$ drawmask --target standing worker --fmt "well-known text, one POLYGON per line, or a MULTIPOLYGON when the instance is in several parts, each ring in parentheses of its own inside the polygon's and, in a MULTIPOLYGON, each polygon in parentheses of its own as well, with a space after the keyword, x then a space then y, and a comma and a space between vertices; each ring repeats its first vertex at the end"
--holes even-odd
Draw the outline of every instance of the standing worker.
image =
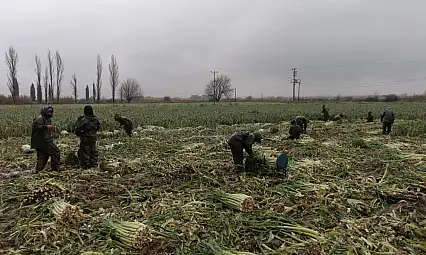
POLYGON ((98 159, 98 152, 96 147, 97 137, 97 133, 100 128, 100 123, 97 117, 94 115, 92 106, 86 105, 84 108, 84 116, 80 117, 77 121, 75 133, 80 139, 80 147, 78 153, 80 164, 83 169, 87 169, 90 167, 96 167, 98 159))
POLYGON ((324 104, 322 107, 322 112, 321 110, 322 116, 324 121, 327 122, 329 119, 330 118, 328 110, 324 104))
POLYGON ((293 125, 297 125, 302 128, 303 131, 306 132, 309 121, 305 116, 298 116, 290 122, 292 126, 293 125))
POLYGON ((255 133, 247 132, 236 132, 228 138, 228 144, 230 147, 233 156, 234 166, 235 171, 244 171, 245 169, 243 162, 243 151, 245 150, 251 158, 253 155, 253 151, 252 147, 255 142, 261 143, 262 137, 261 132, 253 132, 255 133))
POLYGON ((123 128, 128 136, 130 137, 132 136, 133 124, 131 120, 125 117, 118 115, 120 114, 115 114, 114 117, 115 121, 119 122, 120 123, 120 127, 124 127, 123 128))
POLYGON ((374 118, 371 111, 369 111, 366 119, 366 122, 374 122, 374 118))
POLYGON ((32 126, 31 145, 32 148, 36 149, 37 155, 36 172, 42 171, 45 167, 50 157, 51 160, 51 171, 58 171, 60 162, 60 152, 58 147, 54 142, 52 134, 54 128, 52 125, 53 107, 49 106, 44 106, 41 110, 41 115, 34 119, 32 126))
POLYGON ((390 109, 386 109, 381 115, 382 129, 382 134, 390 134, 392 125, 393 125, 395 118, 394 112, 390 109))

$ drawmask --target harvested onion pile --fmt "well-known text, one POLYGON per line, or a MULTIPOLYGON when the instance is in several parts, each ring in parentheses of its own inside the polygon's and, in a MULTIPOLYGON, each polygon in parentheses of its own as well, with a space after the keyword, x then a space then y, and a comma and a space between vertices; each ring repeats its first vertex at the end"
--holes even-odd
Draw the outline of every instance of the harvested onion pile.
POLYGON ((25 197, 24 202, 29 204, 31 203, 35 203, 48 200, 55 197, 61 197, 65 195, 66 191, 66 189, 64 188, 59 184, 52 182, 48 182, 41 187, 32 191, 25 197))
POLYGON ((75 206, 63 201, 57 201, 53 203, 52 207, 52 211, 55 216, 55 217, 59 223, 65 226, 74 226, 80 222, 84 217, 82 210, 79 207, 75 206))
POLYGON ((152 242, 152 230, 147 226, 142 223, 138 222, 131 222, 119 220, 105 220, 104 224, 111 230, 115 238, 122 244, 127 248, 142 249, 148 246, 148 244, 152 242))
POLYGON ((229 208, 244 212, 253 212, 254 210, 254 202, 252 197, 244 194, 232 194, 221 192, 216 192, 215 197, 215 199, 219 201, 229 208))

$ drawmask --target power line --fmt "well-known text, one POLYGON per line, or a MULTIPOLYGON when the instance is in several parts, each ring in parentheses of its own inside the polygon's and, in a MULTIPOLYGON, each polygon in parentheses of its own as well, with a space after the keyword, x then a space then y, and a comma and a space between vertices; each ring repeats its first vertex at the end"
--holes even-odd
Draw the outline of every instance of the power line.
POLYGON ((359 85, 354 84, 349 86, 341 86, 337 87, 334 85, 325 85, 325 86, 313 84, 306 84, 304 83, 305 86, 326 87, 345 88, 364 87, 371 87, 387 85, 398 84, 408 83, 416 81, 426 80, 426 77, 417 77, 415 78, 410 78, 401 80, 387 81, 382 81, 362 83, 356 83, 359 85))

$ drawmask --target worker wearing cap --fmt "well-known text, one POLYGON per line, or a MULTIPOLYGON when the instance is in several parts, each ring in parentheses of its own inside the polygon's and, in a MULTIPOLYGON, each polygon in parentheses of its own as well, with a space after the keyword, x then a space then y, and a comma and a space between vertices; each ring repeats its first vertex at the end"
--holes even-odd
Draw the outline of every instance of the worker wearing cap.
POLYGON ((250 157, 253 156, 253 149, 252 147, 255 142, 260 143, 262 139, 262 136, 260 132, 250 132, 245 131, 241 132, 236 132, 230 136, 228 140, 228 144, 230 147, 233 157, 234 165, 234 169, 238 171, 244 171, 243 155, 244 149, 248 153, 250 157))
POLYGON ((31 141, 31 147, 37 150, 37 155, 36 172, 42 171, 45 167, 50 157, 51 160, 51 170, 55 171, 59 170, 60 158, 60 152, 58 147, 54 142, 52 134, 55 128, 52 125, 53 107, 49 106, 44 106, 41 110, 41 114, 33 120, 32 128, 31 141))

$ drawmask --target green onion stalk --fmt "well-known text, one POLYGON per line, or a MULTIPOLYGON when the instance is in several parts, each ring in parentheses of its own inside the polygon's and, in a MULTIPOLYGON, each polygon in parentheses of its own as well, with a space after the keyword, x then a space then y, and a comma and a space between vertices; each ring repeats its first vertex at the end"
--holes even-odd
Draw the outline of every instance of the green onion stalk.
POLYGON ((52 204, 52 211, 57 221, 66 226, 73 226, 79 223, 84 217, 82 210, 78 207, 70 204, 64 201, 57 201, 52 204))
POLYGON ((214 255, 256 255, 256 254, 248 252, 243 252, 233 251, 223 250, 219 252, 214 255))
POLYGON ((88 251, 87 252, 83 252, 79 255, 104 255, 104 254, 100 252, 88 251))
POLYGON ((106 220, 106 225, 112 232, 115 238, 122 244, 127 248, 140 249, 144 248, 148 246, 148 244, 152 242, 152 231, 149 227, 142 223, 138 222, 133 222, 118 220, 106 220))
POLYGON ((219 201, 229 208, 244 212, 252 212, 254 209, 254 202, 252 197, 244 194, 232 194, 221 192, 216 192, 215 197, 215 199, 219 201))

